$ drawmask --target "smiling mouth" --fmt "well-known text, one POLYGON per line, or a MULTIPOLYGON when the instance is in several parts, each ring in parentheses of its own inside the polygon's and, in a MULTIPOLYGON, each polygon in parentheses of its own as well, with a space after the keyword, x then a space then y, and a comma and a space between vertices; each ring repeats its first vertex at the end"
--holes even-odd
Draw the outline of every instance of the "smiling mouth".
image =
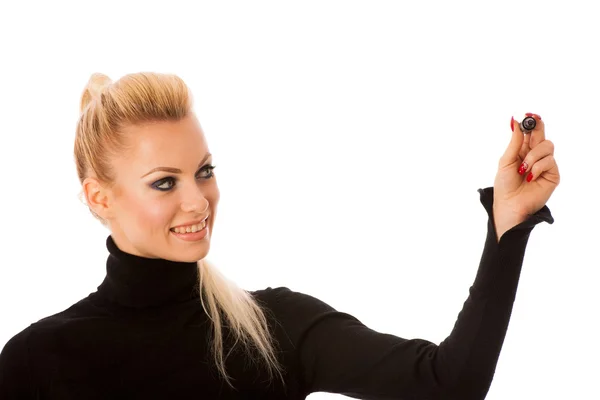
POLYGON ((190 233, 194 233, 202 230, 206 228, 208 220, 208 217, 201 222, 197 224, 190 225, 183 227, 179 227, 171 228, 170 231, 177 233, 183 234, 190 233))

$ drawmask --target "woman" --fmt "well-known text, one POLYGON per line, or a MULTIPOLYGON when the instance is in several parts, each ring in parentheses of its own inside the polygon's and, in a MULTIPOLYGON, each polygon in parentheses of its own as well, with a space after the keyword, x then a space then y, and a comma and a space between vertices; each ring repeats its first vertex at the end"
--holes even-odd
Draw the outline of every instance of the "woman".
POLYGON ((78 174, 89 210, 109 229, 107 273, 98 290, 62 312, 36 322, 13 337, 0 354, 0 399, 46 399, 221 398, 302 399, 312 392, 332 392, 363 399, 484 399, 491 383, 509 321, 529 234, 538 222, 554 223, 546 203, 560 181, 552 142, 545 140, 543 120, 535 114, 536 128, 530 133, 523 133, 518 122, 511 120, 512 138, 500 162, 493 188, 479 189, 481 201, 488 214, 488 232, 477 276, 451 334, 439 346, 423 339, 406 339, 373 331, 349 314, 339 312, 316 298, 281 287, 248 292, 234 286, 206 261, 220 196, 207 142, 194 114, 190 92, 182 79, 172 75, 142 73, 127 75, 113 83, 105 75, 93 74, 83 94, 74 150, 78 174))

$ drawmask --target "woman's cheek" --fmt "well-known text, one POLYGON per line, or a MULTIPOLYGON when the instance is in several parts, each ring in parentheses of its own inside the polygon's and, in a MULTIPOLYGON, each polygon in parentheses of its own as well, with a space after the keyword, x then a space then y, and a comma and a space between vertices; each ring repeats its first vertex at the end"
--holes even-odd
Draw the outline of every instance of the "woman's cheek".
POLYGON ((137 209, 137 216, 138 226, 142 227, 145 231, 147 233, 158 231, 164 231, 165 229, 169 229, 172 224, 172 218, 171 207, 163 202, 159 201, 151 201, 148 200, 139 202, 139 206, 137 209))

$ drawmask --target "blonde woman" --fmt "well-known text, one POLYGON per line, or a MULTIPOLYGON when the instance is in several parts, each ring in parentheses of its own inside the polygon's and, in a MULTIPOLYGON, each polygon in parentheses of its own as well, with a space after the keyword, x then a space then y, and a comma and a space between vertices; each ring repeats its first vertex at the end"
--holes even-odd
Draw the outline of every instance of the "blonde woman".
POLYGON ((76 166, 86 204, 94 216, 108 228, 106 274, 97 291, 63 311, 34 323, 10 339, 0 354, 0 399, 25 399, 303 399, 313 392, 331 392, 364 399, 484 399, 490 386, 509 321, 528 238, 535 225, 542 221, 554 223, 546 202, 560 181, 552 142, 545 140, 544 122, 534 114, 538 126, 527 134, 511 119, 512 138, 500 161, 494 186, 479 190, 481 202, 488 214, 487 237, 475 281, 450 335, 439 346, 424 339, 407 339, 371 330, 351 315, 336 310, 316 298, 282 287, 249 292, 235 286, 204 260, 208 253, 220 195, 207 140, 192 109, 192 97, 186 84, 177 76, 157 73, 128 74, 114 83, 103 74, 93 74, 82 96, 74 148, 76 166))

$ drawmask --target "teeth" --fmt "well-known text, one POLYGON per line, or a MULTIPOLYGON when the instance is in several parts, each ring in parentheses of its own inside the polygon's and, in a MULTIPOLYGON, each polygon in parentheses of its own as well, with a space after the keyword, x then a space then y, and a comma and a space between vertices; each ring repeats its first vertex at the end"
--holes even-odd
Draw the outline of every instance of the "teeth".
POLYGON ((171 230, 177 233, 193 233, 203 229, 206 225, 206 220, 205 220, 200 223, 195 225, 194 225, 183 227, 172 228, 171 230))

